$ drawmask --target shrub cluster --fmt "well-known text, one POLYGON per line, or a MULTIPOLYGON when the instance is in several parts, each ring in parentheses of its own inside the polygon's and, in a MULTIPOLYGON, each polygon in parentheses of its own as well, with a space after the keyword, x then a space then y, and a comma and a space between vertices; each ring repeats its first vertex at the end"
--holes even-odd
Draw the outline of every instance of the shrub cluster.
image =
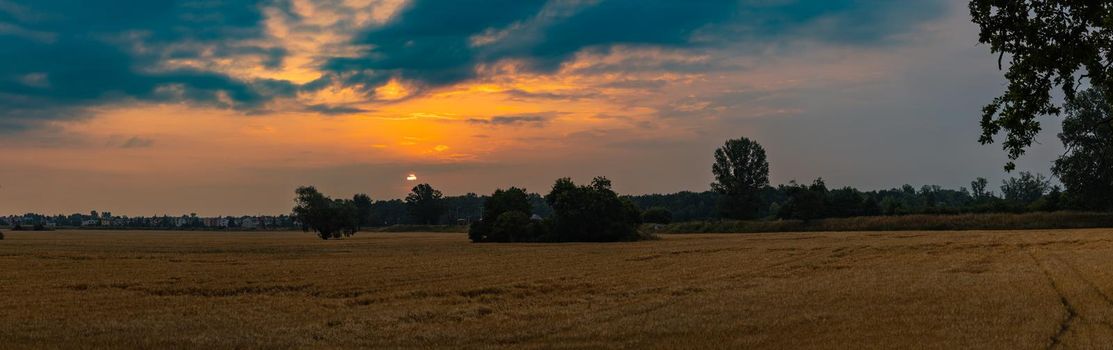
POLYGON ((604 177, 596 177, 589 186, 578 186, 568 178, 558 179, 545 199, 553 211, 552 218, 541 220, 531 217, 531 206, 527 192, 518 188, 497 191, 485 202, 482 219, 471 226, 468 237, 474 242, 599 242, 632 241, 642 238, 637 229, 641 221, 641 211, 630 201, 619 197, 611 188, 611 182, 604 177))

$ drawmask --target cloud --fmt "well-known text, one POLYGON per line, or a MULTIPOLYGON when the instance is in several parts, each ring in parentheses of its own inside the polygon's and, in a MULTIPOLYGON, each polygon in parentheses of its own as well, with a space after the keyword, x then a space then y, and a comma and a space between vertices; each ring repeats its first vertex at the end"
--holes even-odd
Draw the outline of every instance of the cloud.
POLYGON ((384 25, 367 29, 355 37, 353 44, 366 48, 359 56, 328 59, 322 69, 331 74, 321 79, 373 88, 395 78, 413 82, 419 87, 436 87, 473 79, 480 68, 510 61, 529 71, 552 72, 581 51, 605 51, 615 46, 645 46, 690 49, 728 45, 762 46, 785 41, 816 41, 863 45, 877 44, 944 13, 943 0, 900 1, 864 0, 743 1, 733 0, 713 0, 686 2, 651 2, 636 0, 565 1, 514 0, 494 1, 450 1, 414 0, 384 25))
POLYGON ((108 147, 127 149, 148 148, 153 146, 155 142, 155 139, 137 136, 111 135, 105 145, 108 147))
POLYGON ((142 138, 134 136, 125 141, 119 146, 122 148, 146 148, 151 147, 154 143, 153 139, 142 138))
POLYGON ((0 32, 0 84, 0 131, 25 128, 45 119, 79 118, 86 107, 131 100, 154 101, 187 101, 241 109, 256 109, 274 97, 292 94, 297 88, 285 81, 264 79, 244 80, 199 69, 168 66, 166 61, 196 59, 202 55, 231 58, 247 55, 265 56, 264 62, 275 63, 284 54, 282 50, 250 44, 250 40, 263 36, 259 1, 114 1, 45 0, 6 2, 0 8, 0 23, 5 23, 0 32))
POLYGON ((364 113, 369 112, 369 110, 356 107, 340 105, 314 104, 306 107, 307 110, 326 115, 342 115, 364 113))
POLYGON ((498 116, 487 119, 475 118, 467 119, 467 122, 472 124, 501 126, 508 125, 527 125, 540 126, 547 122, 549 118, 545 116, 531 115, 533 116, 498 116))

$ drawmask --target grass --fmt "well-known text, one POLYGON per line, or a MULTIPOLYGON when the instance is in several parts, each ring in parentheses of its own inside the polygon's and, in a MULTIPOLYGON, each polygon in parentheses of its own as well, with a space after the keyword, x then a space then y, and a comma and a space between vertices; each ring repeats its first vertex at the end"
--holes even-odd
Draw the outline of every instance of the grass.
POLYGON ((362 233, 347 239, 326 242, 301 232, 174 232, 96 231, 6 232, 0 255, 0 348, 356 348, 967 348, 1027 349, 1103 347, 1113 342, 1113 298, 1113 231, 1102 229, 1017 231, 801 233, 738 235, 667 235, 655 241, 599 244, 469 244, 464 234, 424 233, 362 233))
POLYGON ((808 221, 792 220, 738 221, 727 220, 719 221, 700 221, 676 223, 661 227, 656 231, 671 233, 754 233, 777 232, 835 232, 858 231, 904 231, 927 230, 1011 230, 1089 228, 1113 228, 1113 213, 1065 212, 1035 212, 1018 214, 1011 213, 881 216, 823 219, 808 221))

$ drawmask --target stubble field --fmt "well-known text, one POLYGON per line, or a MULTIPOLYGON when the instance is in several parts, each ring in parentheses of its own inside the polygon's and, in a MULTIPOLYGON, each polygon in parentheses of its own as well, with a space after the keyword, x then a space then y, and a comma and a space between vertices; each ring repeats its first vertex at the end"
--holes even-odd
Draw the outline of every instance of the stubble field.
POLYGON ((216 233, 110 231, 7 232, 0 245, 0 348, 82 347, 213 348, 459 347, 660 348, 993 348, 997 349, 1108 348, 1113 341, 1113 230, 1088 230, 668 235, 657 241, 605 244, 469 244, 462 233, 364 233, 341 241, 321 241, 306 233, 216 233))

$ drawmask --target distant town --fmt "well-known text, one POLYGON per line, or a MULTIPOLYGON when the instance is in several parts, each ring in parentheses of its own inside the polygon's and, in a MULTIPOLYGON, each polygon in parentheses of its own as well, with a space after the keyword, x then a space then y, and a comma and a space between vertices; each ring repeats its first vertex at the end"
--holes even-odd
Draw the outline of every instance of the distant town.
POLYGON ((0 216, 0 226, 17 227, 30 230, 35 229, 39 230, 61 228, 141 228, 164 229, 222 229, 231 228, 251 230, 293 229, 299 226, 289 215, 272 216, 268 215, 235 217, 231 216, 203 217, 193 214, 177 216, 117 216, 109 212, 102 212, 92 211, 87 214, 56 215, 52 216, 31 213, 19 215, 0 216))

